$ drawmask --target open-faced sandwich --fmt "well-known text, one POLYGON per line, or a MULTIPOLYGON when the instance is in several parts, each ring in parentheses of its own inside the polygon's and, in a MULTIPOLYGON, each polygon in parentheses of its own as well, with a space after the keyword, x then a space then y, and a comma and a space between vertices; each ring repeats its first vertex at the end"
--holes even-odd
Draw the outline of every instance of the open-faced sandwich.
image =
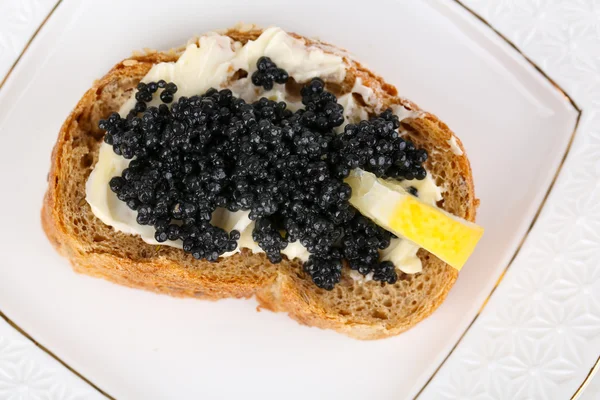
POLYGON ((230 30, 205 34, 179 49, 135 55, 119 63, 86 92, 63 125, 54 149, 42 216, 43 228, 58 251, 69 259, 76 271, 125 285, 173 295, 212 299, 255 296, 263 308, 285 312, 303 324, 336 330, 355 338, 374 339, 402 333, 432 313, 443 301, 483 232, 474 222, 477 205, 469 162, 459 139, 438 118, 399 96, 396 89, 339 48, 275 28, 261 29, 254 26, 238 26, 230 30))

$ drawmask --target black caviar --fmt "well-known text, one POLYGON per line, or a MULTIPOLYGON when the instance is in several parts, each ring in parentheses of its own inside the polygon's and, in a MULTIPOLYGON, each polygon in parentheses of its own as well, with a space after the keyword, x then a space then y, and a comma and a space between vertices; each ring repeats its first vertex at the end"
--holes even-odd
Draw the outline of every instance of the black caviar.
POLYGON ((416 149, 413 143, 400 137, 397 130, 400 125, 398 118, 389 108, 377 117, 362 121, 357 124, 350 124, 346 126, 344 131, 336 141, 336 150, 338 170, 338 174, 343 177, 347 176, 351 169, 359 167, 369 171, 380 177, 399 179, 416 179, 421 180, 425 178, 427 174, 425 168, 421 165, 427 160, 428 154, 424 149, 416 149))
MULTIPOLYGON (((181 240, 185 251, 200 259, 215 261, 224 253, 236 249, 239 231, 228 232, 211 224, 212 213, 220 206, 232 211, 245 210, 256 223, 252 236, 273 264, 282 261, 281 251, 291 242, 299 241, 311 254, 303 269, 319 287, 330 290, 340 281, 343 258, 352 269, 364 275, 372 273, 375 281, 394 283, 398 278, 392 262, 380 260, 378 251, 389 246, 392 235, 363 216, 350 205, 351 188, 342 180, 355 168, 362 168, 382 177, 401 179, 423 179, 427 175, 422 165, 428 154, 398 135, 399 120, 390 110, 357 124, 348 124, 340 135, 333 131, 344 122, 343 109, 321 79, 315 78, 301 89, 303 109, 291 113, 284 103, 263 98, 251 104, 234 96, 230 90, 210 90, 203 94, 175 99, 176 85, 162 81, 138 84, 135 108, 123 119, 116 112, 98 124, 106 133, 104 141, 113 147, 114 153, 132 161, 121 175, 111 179, 110 187, 120 200, 137 212, 137 223, 154 226, 156 241, 181 240), (147 105, 157 94, 162 102, 158 107, 147 105)), ((268 57, 261 57, 251 78, 253 83, 268 90, 274 82, 283 83, 289 78, 287 72, 278 68, 268 57)))
POLYGON ((274 82, 281 84, 286 83, 289 77, 287 71, 277 67, 275 63, 268 57, 262 56, 257 60, 257 71, 254 72, 251 77, 253 85, 262 86, 264 89, 269 90, 273 88, 274 82))

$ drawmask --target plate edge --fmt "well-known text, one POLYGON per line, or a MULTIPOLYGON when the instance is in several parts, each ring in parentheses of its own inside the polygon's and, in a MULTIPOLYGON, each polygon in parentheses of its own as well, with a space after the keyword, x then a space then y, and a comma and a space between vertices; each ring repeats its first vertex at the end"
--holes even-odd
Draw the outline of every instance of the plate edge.
MULTIPOLYGON (((529 226, 523 236, 507 265, 502 271, 496 283, 484 301, 477 313, 451 349, 413 398, 413 400, 417 400, 434 378, 459 345, 467 333, 481 314, 493 294, 502 281, 508 270, 518 255, 526 240, 537 221, 560 174, 570 151, 580 124, 582 114, 582 110, 577 104, 572 97, 541 68, 518 48, 516 44, 498 30, 491 25, 488 21, 466 5, 460 0, 451 0, 451 2, 458 4, 461 8, 489 29, 507 44, 517 53, 561 94, 576 111, 577 117, 563 156, 558 166, 550 184, 529 226)), ((597 371, 600 370, 600 356, 577 390, 570 398, 570 400, 577 400, 581 395, 597 371)))
MULTIPOLYGON (((86 383, 103 396, 111 400, 117 400, 101 389, 91 381, 69 365, 50 350, 37 341, 28 333, 15 323, 0 309, 0 317, 4 320, 19 333, 29 340, 36 346, 86 383)), ((1 90, 28 49, 41 30, 52 16, 63 1, 64 0, 58 0, 28 40, 20 53, 3 78, 0 82, 0 90, 1 90)))

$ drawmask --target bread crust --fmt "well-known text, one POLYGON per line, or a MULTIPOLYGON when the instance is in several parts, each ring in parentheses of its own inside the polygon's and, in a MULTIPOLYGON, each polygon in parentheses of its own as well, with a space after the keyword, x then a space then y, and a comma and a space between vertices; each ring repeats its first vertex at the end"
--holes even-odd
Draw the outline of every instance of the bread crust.
MULTIPOLYGON (((300 261, 286 259, 274 268, 262 254, 252 254, 248 249, 216 263, 196 260, 177 249, 148 245, 136 236, 131 238, 144 256, 129 256, 124 252, 108 249, 89 239, 87 229, 103 223, 95 218, 84 199, 85 180, 69 181, 75 171, 87 177, 94 163, 79 165, 74 161, 73 150, 80 141, 100 142, 101 135, 96 127, 98 118, 107 117, 110 112, 118 110, 118 104, 111 104, 103 99, 113 88, 133 87, 155 63, 178 60, 181 48, 164 53, 154 52, 134 56, 117 64, 86 92, 63 124, 52 152, 48 184, 41 214, 43 228, 53 246, 70 261, 75 271, 128 286, 176 296, 216 300, 224 298, 246 298, 255 296, 262 308, 285 313, 300 323, 326 329, 332 329, 358 339, 378 339, 401 333, 431 314, 443 302, 457 277, 457 271, 423 249, 418 253, 423 262, 424 272, 415 276, 403 276, 399 283, 388 287, 377 282, 359 283, 349 278, 346 271, 334 294, 317 288, 303 272, 300 261), (84 213, 86 226, 75 226, 71 214, 84 213)), ((402 124, 415 144, 444 154, 432 157, 431 163, 439 162, 452 166, 438 171, 435 163, 428 167, 447 188, 440 207, 473 222, 478 202, 475 197, 471 169, 467 157, 452 153, 447 142, 453 135, 449 128, 434 115, 422 111, 421 117, 402 124)), ((396 103, 414 111, 420 110, 415 104, 397 96, 397 90, 342 51, 330 45, 293 34, 311 45, 321 47, 324 51, 342 54, 349 70, 341 89, 352 87, 356 78, 361 78, 364 85, 370 87, 386 107, 396 103)), ((260 35, 261 30, 257 28, 245 31, 231 30, 226 32, 231 38, 244 43, 260 35)), ((110 232, 108 242, 120 243, 123 233, 110 232)), ((464 152, 463 144, 457 139, 457 145, 464 152)))

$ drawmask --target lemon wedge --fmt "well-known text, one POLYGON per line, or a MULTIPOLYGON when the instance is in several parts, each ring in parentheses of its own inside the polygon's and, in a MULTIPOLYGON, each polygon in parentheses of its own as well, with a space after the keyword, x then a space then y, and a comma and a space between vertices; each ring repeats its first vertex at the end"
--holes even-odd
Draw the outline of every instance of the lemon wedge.
POLYGON ((372 173, 357 169, 353 171, 345 181, 352 187, 352 194, 350 203, 364 215, 378 225, 400 237, 407 239, 427 250, 458 270, 460 270, 474 250, 483 233, 483 229, 475 224, 453 215, 439 208, 423 202, 410 194, 397 182, 378 178, 372 173))

